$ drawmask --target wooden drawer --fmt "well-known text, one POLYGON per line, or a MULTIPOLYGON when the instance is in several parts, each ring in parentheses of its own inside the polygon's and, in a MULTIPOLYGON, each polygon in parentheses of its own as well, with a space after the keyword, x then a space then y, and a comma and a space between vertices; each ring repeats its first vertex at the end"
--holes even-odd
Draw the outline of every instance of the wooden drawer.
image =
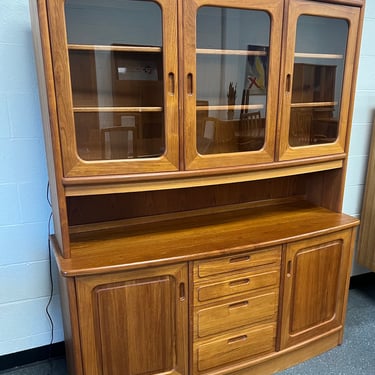
POLYGON ((269 249, 255 252, 248 252, 226 257, 222 257, 211 260, 198 261, 194 262, 194 281, 197 281, 197 279, 215 275, 230 272, 242 270, 252 267, 280 264, 281 254, 281 247, 280 246, 269 249))
POLYGON ((220 333, 269 319, 276 319, 278 303, 278 294, 275 290, 263 294, 251 297, 238 298, 228 303, 201 309, 196 312, 195 317, 196 337, 201 338, 220 333))
POLYGON ((198 284, 195 288, 195 303, 204 302, 219 298, 226 297, 237 294, 249 292, 260 288, 278 286, 279 280, 279 271, 275 270, 261 273, 244 273, 226 278, 220 281, 208 284, 198 284))
POLYGON ((229 335, 223 336, 216 340, 196 346, 196 363, 198 371, 203 371, 220 366, 226 365, 232 362, 251 357, 260 354, 274 351, 275 347, 276 324, 268 324, 260 327, 238 331, 235 335, 229 335))

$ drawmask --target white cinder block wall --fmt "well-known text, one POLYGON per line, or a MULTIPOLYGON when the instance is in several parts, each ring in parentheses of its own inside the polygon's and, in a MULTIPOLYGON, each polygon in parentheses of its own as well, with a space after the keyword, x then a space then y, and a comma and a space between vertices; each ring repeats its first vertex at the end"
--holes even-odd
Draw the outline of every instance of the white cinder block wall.
MULTIPOLYGON (((48 221, 50 210, 46 199, 47 173, 36 74, 33 51, 28 0, 0 0, 0 7, 0 356, 48 344, 51 338, 51 330, 45 311, 50 291, 48 253, 47 247, 48 221)), ((56 327, 55 341, 63 341, 63 336, 58 296, 54 296, 51 310, 56 327)))
MULTIPOLYGON (((373 40, 375 33, 375 0, 366 0, 365 18, 362 37, 362 41, 357 83, 353 120, 347 173, 343 209, 344 212, 356 217, 360 217, 363 193, 367 169, 367 165, 372 127, 372 123, 375 117, 375 44, 373 40)), ((369 271, 357 265, 354 260, 352 274, 354 275, 369 271)))
MULTIPOLYGON (((0 7, 0 356, 49 344, 51 337, 50 326, 45 312, 50 290, 47 241, 49 209, 46 198, 47 174, 35 67, 32 42, 28 0, 0 0, 0 7)), ((351 144, 344 204, 344 212, 359 217, 360 213, 373 114, 375 107, 375 45, 372 40, 375 33, 375 0, 367 0, 366 11, 351 144)), ((51 310, 55 327, 54 337, 56 342, 63 340, 62 323, 57 293, 53 299, 51 310)), ((354 265, 353 274, 367 271, 354 265)))

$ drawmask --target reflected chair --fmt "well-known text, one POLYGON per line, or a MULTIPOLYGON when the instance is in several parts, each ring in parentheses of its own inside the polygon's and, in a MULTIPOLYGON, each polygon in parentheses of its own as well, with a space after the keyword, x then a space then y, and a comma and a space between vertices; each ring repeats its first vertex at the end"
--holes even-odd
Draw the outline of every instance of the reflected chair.
POLYGON ((101 139, 102 159, 122 159, 137 158, 137 139, 138 139, 136 126, 115 126, 113 127, 105 128, 101 129, 101 139))
POLYGON ((233 121, 223 121, 217 118, 213 117, 207 117, 201 122, 203 123, 202 130, 197 135, 197 148, 199 153, 204 154, 212 154, 236 152, 238 150, 233 121))
POLYGON ((294 147, 310 145, 312 142, 311 136, 312 114, 312 110, 296 109, 292 109, 290 117, 289 142, 290 146, 294 147))
POLYGON ((251 112, 241 113, 240 122, 239 147, 241 151, 252 151, 259 150, 263 147, 265 138, 265 120, 261 118, 261 114, 259 110, 255 112, 251 112))

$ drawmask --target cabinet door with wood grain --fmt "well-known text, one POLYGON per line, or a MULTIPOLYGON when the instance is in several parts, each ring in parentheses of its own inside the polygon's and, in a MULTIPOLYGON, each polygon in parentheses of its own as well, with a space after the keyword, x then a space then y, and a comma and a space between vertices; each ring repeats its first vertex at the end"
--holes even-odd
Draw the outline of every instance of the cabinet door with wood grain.
POLYGON ((177 2, 173 0, 137 1, 129 0, 86 1, 75 0, 44 1, 47 6, 50 43, 50 49, 53 65, 53 82, 56 92, 56 113, 58 121, 58 135, 61 150, 64 177, 80 177, 177 171, 179 167, 179 147, 177 77, 177 37, 176 26, 177 2))
POLYGON ((186 265, 176 265, 152 269, 94 276, 77 277, 78 305, 80 324, 81 345, 83 354, 84 373, 92 375, 119 375, 160 374, 164 373, 177 374, 187 374, 187 301, 185 288, 187 277, 186 265))
POLYGON ((343 231, 290 243, 286 247, 286 252, 284 278, 284 290, 281 327, 281 349, 291 346, 324 334, 342 329, 347 299, 347 289, 352 251, 353 230, 349 229, 343 231))
POLYGON ((183 70, 186 83, 183 94, 184 142, 185 168, 191 170, 210 168, 233 167, 274 162, 274 156, 277 114, 277 95, 279 75, 282 25, 283 2, 278 0, 258 0, 246 1, 220 0, 208 4, 206 0, 183 1, 183 38, 184 52, 183 70))
POLYGON ((278 160, 289 160, 337 154, 342 154, 346 149, 346 137, 350 127, 350 121, 352 78, 355 67, 356 50, 360 18, 360 8, 355 6, 346 6, 306 0, 291 0, 286 15, 286 42, 284 71, 281 75, 280 88, 281 120, 279 124, 280 132, 278 155, 278 160))

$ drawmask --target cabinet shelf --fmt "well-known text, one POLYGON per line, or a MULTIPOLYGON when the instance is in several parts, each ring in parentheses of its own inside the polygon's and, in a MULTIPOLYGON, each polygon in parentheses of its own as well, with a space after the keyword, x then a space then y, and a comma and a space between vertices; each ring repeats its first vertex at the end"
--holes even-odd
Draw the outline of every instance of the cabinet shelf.
POLYGON ((344 55, 340 54, 331 54, 313 53, 300 53, 296 52, 294 56, 297 58, 303 58, 310 59, 308 58, 325 59, 343 59, 344 57, 344 55))
POLYGON ((252 105, 216 105, 202 106, 198 106, 196 107, 197 111, 217 110, 256 110, 263 109, 265 105, 261 104, 254 104, 252 105))
POLYGON ((161 47, 153 46, 145 46, 113 45, 96 45, 72 44, 68 44, 68 50, 89 51, 108 51, 131 52, 140 52, 155 53, 159 53, 163 50, 161 47))
POLYGON ((122 112, 120 113, 128 112, 126 113, 143 112, 162 112, 164 108, 160 107, 138 107, 134 106, 136 107, 74 107, 73 110, 76 113, 100 113, 98 112, 105 113, 111 113, 115 112, 117 113, 122 112))
POLYGON ((332 102, 310 102, 296 103, 292 103, 291 106, 293 108, 299 108, 310 107, 308 108, 315 107, 332 107, 337 105, 339 103, 335 101, 332 102))
POLYGON ((327 209, 315 206, 303 200, 298 200, 294 202, 279 203, 271 205, 224 211, 216 214, 207 214, 205 210, 199 219, 194 215, 179 219, 173 218, 163 223, 151 223, 150 225, 129 227, 125 231, 130 235, 125 237, 123 229, 83 233, 72 234, 71 250, 73 255, 72 259, 64 259, 59 256, 59 262, 60 270, 67 276, 102 272, 103 267, 111 267, 113 271, 137 267, 145 267, 145 263, 155 264, 163 262, 171 262, 193 260, 209 255, 214 256, 234 253, 244 250, 253 250, 290 241, 296 238, 301 238, 329 233, 341 229, 350 228, 358 224, 358 220, 340 213, 333 212, 327 209), (192 237, 197 245, 192 248, 191 243, 192 237), (195 225, 198 219, 200 226, 195 225), (175 230, 166 230, 167 227, 175 230), (108 253, 112 255, 109 260, 108 253), (162 259, 159 254, 164 254, 162 259), (252 231, 247 230, 252 227, 252 231))
POLYGON ((197 48, 196 51, 197 54, 202 54, 223 55, 234 55, 253 56, 266 56, 268 52, 262 51, 241 50, 225 49, 213 49, 197 48))

